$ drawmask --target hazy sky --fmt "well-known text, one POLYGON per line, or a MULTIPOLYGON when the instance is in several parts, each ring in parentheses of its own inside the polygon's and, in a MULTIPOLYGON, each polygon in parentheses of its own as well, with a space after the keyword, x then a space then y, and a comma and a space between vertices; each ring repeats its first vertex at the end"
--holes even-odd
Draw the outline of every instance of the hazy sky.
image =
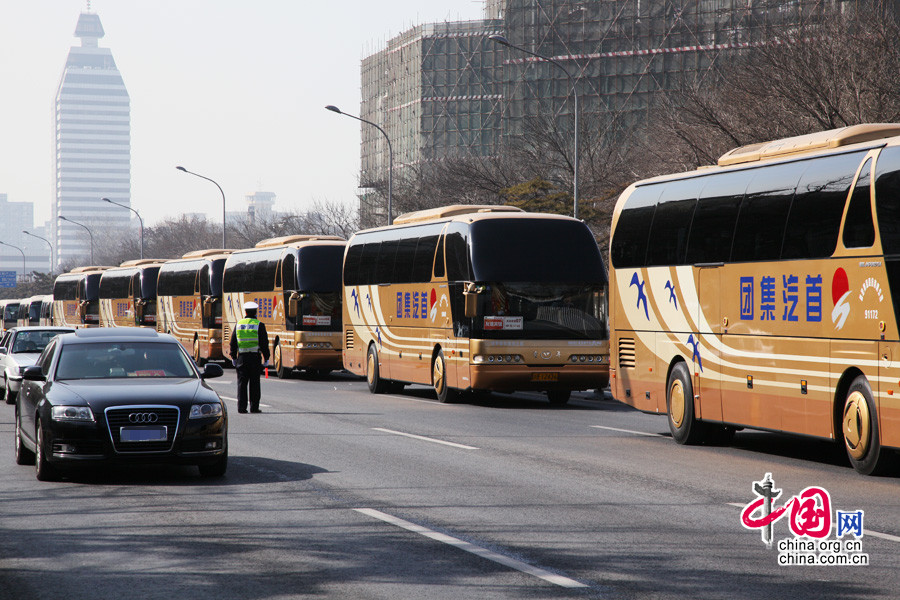
MULTIPOLYGON (((360 60, 388 39, 416 24, 482 18, 483 2, 476 0, 351 0, 91 0, 91 10, 99 15, 106 33, 99 46, 110 47, 131 99, 132 204, 148 225, 183 212, 207 212, 215 221, 221 220, 221 196, 213 184, 175 170, 177 164, 216 180, 225 192, 229 211, 245 209, 244 194, 260 189, 277 193, 276 208, 307 210, 315 199, 355 203, 359 166, 360 122, 324 110, 329 103, 358 116, 360 100, 360 60)), ((53 100, 70 46, 81 44, 73 34, 80 12, 86 9, 86 0, 1 0, 0 5, 0 193, 7 193, 10 201, 34 201, 36 226, 50 218, 53 198, 53 100)))

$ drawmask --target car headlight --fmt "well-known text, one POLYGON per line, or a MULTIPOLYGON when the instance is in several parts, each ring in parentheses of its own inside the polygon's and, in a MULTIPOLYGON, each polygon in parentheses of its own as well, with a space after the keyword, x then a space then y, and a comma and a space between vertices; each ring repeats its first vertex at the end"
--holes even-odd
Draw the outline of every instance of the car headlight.
POLYGON ((90 408, 85 406, 53 406, 51 409, 51 419, 57 421, 85 421, 94 422, 94 417, 90 408))
POLYGON ((218 403, 206 403, 202 404, 196 404, 191 406, 189 417, 190 419, 203 418, 218 417, 222 415, 222 405, 218 403))

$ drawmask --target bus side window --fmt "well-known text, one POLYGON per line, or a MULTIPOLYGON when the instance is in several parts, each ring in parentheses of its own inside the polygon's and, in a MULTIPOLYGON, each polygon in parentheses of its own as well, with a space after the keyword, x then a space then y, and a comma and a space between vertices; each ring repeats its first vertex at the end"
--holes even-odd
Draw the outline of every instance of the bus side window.
POLYGON ((718 174, 706 178, 705 185, 700 196, 691 227, 686 259, 688 264, 726 262, 730 259, 733 236, 741 202, 752 175, 751 171, 739 171, 731 173, 718 174))
POLYGON ((657 205, 650 230, 646 259, 646 265, 679 265, 685 263, 688 235, 701 187, 704 182, 702 177, 678 181, 673 181, 666 184, 657 205))
POLYGON ((754 176, 748 187, 740 208, 732 253, 732 261, 756 261, 777 260, 780 256, 790 204, 798 182, 807 165, 803 161, 757 168, 754 172, 754 176))
POLYGON ((464 230, 457 228, 452 223, 445 237, 446 255, 446 267, 447 277, 449 281, 468 281, 471 277, 471 272, 468 261, 468 250, 466 238, 464 230))
POLYGON ((364 244, 354 244, 347 249, 344 267, 344 285, 349 286, 356 286, 362 283, 360 275, 360 259, 363 253, 364 244))
POLYGON ((210 268, 209 264, 205 264, 199 271, 198 279, 199 289, 200 296, 206 296, 210 295, 210 268))
POLYGON ((851 196, 844 227, 843 238, 843 245, 848 248, 855 248, 870 247, 874 244, 875 238, 874 225, 872 216, 870 187, 871 179, 870 174, 871 158, 864 163, 851 196))
POLYGON ((414 236, 406 239, 402 239, 395 242, 396 246, 396 251, 394 261, 393 274, 390 280, 393 283, 412 283, 416 280, 413 274, 415 269, 416 261, 416 248, 417 240, 414 236))
POLYGON ((445 251, 445 236, 441 235, 438 245, 434 263, 434 271, 433 275, 435 279, 440 279, 444 277, 445 271, 445 261, 444 257, 445 251))
POLYGON ((297 290, 297 285, 296 278, 297 270, 295 266, 295 258, 293 253, 288 252, 282 262, 281 268, 282 284, 282 290, 297 290))
POLYGON ((876 160, 875 187, 876 211, 881 239, 883 254, 888 255, 900 254, 900 204, 897 200, 900 196, 900 147, 888 147, 883 150, 876 160))
POLYGON ((611 246, 610 257, 613 265, 617 268, 633 268, 645 266, 650 227, 656 207, 656 202, 663 189, 664 185, 649 185, 636 188, 628 198, 619 216, 611 246))
POLYGON ((808 165, 797 187, 796 193, 792 202, 783 245, 782 259, 805 259, 829 257, 835 252, 840 225, 851 184, 865 153, 856 153, 818 158, 807 161, 808 165))
POLYGON ((432 278, 435 251, 437 247, 438 235, 427 235, 418 239, 418 243, 415 252, 415 260, 412 275, 412 282, 420 283, 425 282, 430 282, 432 278))

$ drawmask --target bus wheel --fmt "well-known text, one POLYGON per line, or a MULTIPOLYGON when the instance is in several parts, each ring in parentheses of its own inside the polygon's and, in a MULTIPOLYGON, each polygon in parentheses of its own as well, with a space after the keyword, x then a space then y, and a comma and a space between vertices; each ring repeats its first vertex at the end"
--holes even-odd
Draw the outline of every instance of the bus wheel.
POLYGON ((865 376, 858 376, 851 384, 845 400, 841 425, 844 444, 850 463, 857 472, 868 475, 882 471, 887 461, 883 459, 884 452, 881 448, 877 416, 870 386, 865 376))
POLYGON ((693 390, 689 371, 685 363, 679 362, 673 369, 668 381, 667 390, 667 408, 669 428, 673 438, 677 443, 687 445, 697 444, 701 442, 703 424, 696 420, 694 416, 693 390))
POLYGON ((440 349, 433 363, 432 372, 432 376, 433 386, 438 400, 442 403, 447 403, 455 401, 457 397, 457 391, 448 385, 446 369, 446 365, 443 353, 440 349))
POLYGON ((279 379, 289 379, 291 374, 291 369, 284 366, 282 351, 279 343, 276 343, 273 353, 273 360, 276 374, 279 379))
POLYGON ((198 366, 202 367, 207 361, 201 357, 200 352, 200 345, 199 338, 195 336, 193 343, 193 358, 195 362, 198 366))
POLYGON ((379 369, 379 364, 377 352, 374 344, 369 346, 367 357, 367 363, 366 376, 368 387, 371 393, 378 394, 385 392, 387 387, 387 382, 380 378, 379 369))
POLYGON ((547 390, 547 396, 549 401, 552 406, 563 406, 567 404, 571 395, 571 390, 547 390))

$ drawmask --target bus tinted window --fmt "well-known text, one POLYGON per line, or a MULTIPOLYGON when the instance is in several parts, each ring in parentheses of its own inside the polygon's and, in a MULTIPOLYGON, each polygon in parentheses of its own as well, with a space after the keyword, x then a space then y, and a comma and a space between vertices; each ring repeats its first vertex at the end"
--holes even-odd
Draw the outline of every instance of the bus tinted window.
POLYGON ((889 147, 882 151, 876 161, 875 186, 876 210, 884 255, 900 254, 900 147, 889 147))
POLYGON ((141 274, 140 293, 142 298, 155 298, 157 294, 157 284, 160 267, 148 267, 141 270, 141 274))
POLYGON ((393 276, 393 268, 398 244, 396 240, 383 240, 380 245, 378 257, 375 267, 375 279, 374 283, 385 283, 390 282, 393 276))
POLYGON ((806 166, 804 162, 794 162, 755 169, 753 178, 750 183, 740 209, 732 254, 732 261, 750 261, 773 260, 780 258, 785 227, 791 200, 799 180, 806 166))
POLYGON ((341 291, 341 267, 344 251, 344 246, 340 245, 333 246, 307 246, 299 249, 298 270, 296 278, 297 282, 296 289, 308 292, 320 292, 341 291))
POLYGON ((416 248, 414 267, 411 281, 416 283, 427 282, 431 282, 435 251, 439 235, 429 235, 419 239, 416 248))
POLYGON ((129 284, 132 275, 136 272, 133 270, 125 271, 108 271, 104 273, 101 279, 100 292, 100 297, 108 299, 119 298, 128 298, 129 284))
POLYGON ((71 276, 67 277, 59 276, 54 284, 53 295, 55 300, 76 300, 77 278, 71 276))
POLYGON ((232 254, 228 259, 223 280, 223 284, 225 292, 246 292, 271 291, 274 287, 276 272, 282 249, 278 249, 232 254))
POLYGON ((688 245, 686 262, 690 264, 725 262, 730 259, 733 236, 741 202, 752 175, 751 171, 737 171, 731 173, 719 174, 704 178, 705 184, 701 192, 692 223, 688 245))
POLYGON ((861 170, 852 194, 844 226, 843 239, 844 246, 848 248, 859 248, 870 247, 874 244, 875 238, 874 226, 871 207, 870 178, 871 159, 866 161, 861 170))
POLYGON ((360 260, 363 253, 364 244, 358 244, 347 247, 346 256, 344 264, 344 284, 350 286, 360 285, 362 283, 359 270, 360 260))
POLYGON ((364 246, 363 252, 360 259, 359 274, 359 285, 371 285, 376 283, 375 270, 375 266, 379 260, 380 242, 374 241, 369 241, 364 246))
POLYGON ((814 159, 806 162, 807 167, 798 185, 791 207, 781 258, 789 259, 800 258, 819 258, 831 256, 835 249, 844 207, 851 184, 864 153, 854 153, 814 159))
POLYGON ((159 296, 188 296, 193 295, 197 269, 203 264, 200 260, 182 263, 168 263, 161 268, 158 277, 157 291, 159 296))
POLYGON ((650 185, 636 188, 629 197, 619 216, 611 246, 610 257, 613 264, 616 268, 637 267, 644 267, 646 255, 649 231, 656 205, 663 186, 659 185, 650 185))
POLYGON ((445 245, 446 247, 446 267, 448 280, 453 281, 466 281, 471 279, 467 241, 467 229, 465 225, 460 223, 452 223, 448 228, 445 245))
POLYGON ((89 300, 97 300, 99 297, 99 286, 102 273, 93 273, 86 276, 84 281, 85 285, 83 290, 85 294, 82 299, 89 300))
POLYGON ((473 272, 475 280, 489 282, 574 283, 606 283, 606 277, 598 247, 588 227, 581 222, 561 219, 498 219, 475 220, 470 226, 470 242, 472 249, 473 272))
POLYGON ((444 247, 445 244, 443 236, 440 239, 435 257, 434 274, 435 278, 441 278, 445 275, 444 256, 445 252, 444 247))
POLYGON ((225 257, 212 261, 212 268, 210 272, 210 288, 209 293, 213 296, 221 296, 223 288, 223 276, 224 268, 226 261, 225 257))
POLYGON ((395 243, 396 251, 392 277, 386 280, 379 279, 379 283, 385 283, 389 281, 395 283, 410 283, 414 281, 413 275, 413 271, 416 259, 416 248, 417 240, 413 238, 396 241, 395 243))
POLYGON ((649 235, 646 265, 684 264, 685 260, 688 236, 694 211, 702 184, 702 179, 695 178, 684 180, 674 181, 665 185, 657 205, 649 235))

